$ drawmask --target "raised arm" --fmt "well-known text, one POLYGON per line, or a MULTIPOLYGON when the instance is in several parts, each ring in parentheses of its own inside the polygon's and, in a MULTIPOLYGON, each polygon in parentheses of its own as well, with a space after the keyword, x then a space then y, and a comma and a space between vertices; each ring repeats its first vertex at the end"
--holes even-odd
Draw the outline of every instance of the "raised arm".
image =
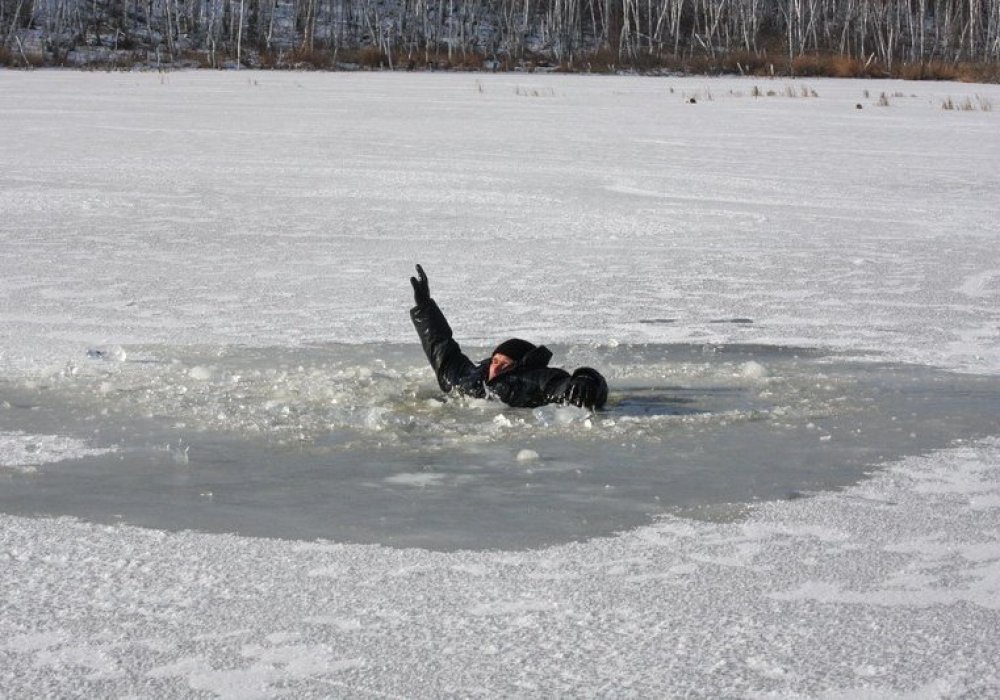
POLYGON ((417 277, 410 278, 414 291, 415 306, 410 310, 411 319, 420 339, 425 353, 437 377, 440 388, 446 393, 456 386, 463 386, 463 381, 476 367, 462 352, 460 346, 453 338, 452 329, 437 304, 430 296, 428 279, 422 267, 416 264, 417 277))

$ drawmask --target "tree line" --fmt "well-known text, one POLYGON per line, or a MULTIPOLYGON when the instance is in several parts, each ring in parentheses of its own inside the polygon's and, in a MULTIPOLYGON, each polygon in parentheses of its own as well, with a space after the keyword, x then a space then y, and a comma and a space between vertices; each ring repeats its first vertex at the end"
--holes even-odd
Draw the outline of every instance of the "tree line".
POLYGON ((527 65, 553 65, 573 70, 668 67, 707 70, 821 72, 882 70, 888 75, 901 66, 957 65, 964 63, 996 66, 1000 61, 1000 0, 232 0, 0 0, 0 36, 4 62, 10 65, 135 60, 171 64, 186 60, 217 67, 231 61, 255 66, 363 64, 393 68, 421 66, 510 68, 527 65))

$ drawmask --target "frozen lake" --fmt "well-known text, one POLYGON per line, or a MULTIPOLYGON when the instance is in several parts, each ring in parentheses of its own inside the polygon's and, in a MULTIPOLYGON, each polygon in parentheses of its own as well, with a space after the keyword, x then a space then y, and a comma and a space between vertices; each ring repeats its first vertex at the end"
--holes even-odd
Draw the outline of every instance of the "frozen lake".
POLYGON ((1000 374, 1000 126, 998 109, 944 110, 944 101, 1000 107, 997 86, 904 82, 567 76, 220 73, 120 74, 0 71, 0 639, 0 695, 230 697, 611 695, 725 697, 992 697, 1000 692, 995 660, 1000 654, 1000 451, 997 390, 1000 374), (571 409, 514 412, 493 404, 441 400, 407 317, 413 263, 420 262, 463 347, 480 350, 514 334, 552 346, 561 364, 599 366, 612 384, 611 407, 596 417, 571 409))

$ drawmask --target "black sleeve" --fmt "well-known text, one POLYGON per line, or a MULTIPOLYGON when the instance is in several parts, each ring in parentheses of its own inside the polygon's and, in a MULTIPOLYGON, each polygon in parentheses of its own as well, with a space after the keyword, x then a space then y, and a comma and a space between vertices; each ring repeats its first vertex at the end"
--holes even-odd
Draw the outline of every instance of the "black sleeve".
POLYGON ((571 376, 564 370, 559 368, 544 367, 523 372, 502 375, 489 385, 491 390, 501 401, 510 406, 520 408, 532 408, 559 401, 565 391, 565 387, 571 376))
POLYGON ((420 338, 425 353, 436 375, 441 391, 449 392, 454 386, 463 387, 476 368, 470 359, 463 354, 458 343, 453 339, 452 329, 438 306, 432 298, 414 307, 410 311, 411 319, 420 338))

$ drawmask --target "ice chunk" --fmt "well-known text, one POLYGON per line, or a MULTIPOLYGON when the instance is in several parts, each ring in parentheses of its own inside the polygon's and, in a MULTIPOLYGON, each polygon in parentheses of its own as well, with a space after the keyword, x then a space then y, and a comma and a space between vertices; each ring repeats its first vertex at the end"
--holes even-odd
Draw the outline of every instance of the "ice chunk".
POLYGON ((493 423, 499 426, 506 427, 511 427, 513 424, 510 419, 503 414, 497 414, 493 419, 493 423))
POLYGON ((584 410, 579 408, 569 406, 565 406, 557 409, 555 413, 555 419, 558 424, 563 425, 567 425, 584 415, 584 410))
POLYGON ((389 409, 382 407, 372 407, 367 412, 364 419, 364 427, 370 430, 382 430, 385 426, 385 416, 389 413, 389 409))
POLYGON ((764 379, 768 374, 767 369, 760 363, 753 361, 748 361, 743 363, 740 369, 740 374, 747 379, 764 379))
POLYGON ((189 452, 190 446, 183 444, 183 441, 179 441, 177 445, 169 445, 168 448, 174 462, 179 465, 185 465, 189 464, 189 452))
POLYGON ((212 377, 212 370, 205 366, 200 365, 192 368, 187 373, 190 378, 201 381, 209 381, 212 377))
POLYGON ((32 472, 39 465, 57 462, 113 452, 117 448, 109 447, 92 447, 80 440, 66 436, 54 435, 36 435, 19 432, 0 432, 0 473, 5 468, 11 468, 15 471, 32 472))
POLYGON ((522 449, 517 453, 516 458, 518 462, 528 462, 535 461, 539 459, 539 454, 535 450, 529 449, 522 449))
POLYGON ((413 487, 421 488, 435 485, 440 483, 445 479, 446 475, 442 474, 421 472, 423 473, 404 473, 398 474, 385 478, 383 481, 388 484, 413 487))

